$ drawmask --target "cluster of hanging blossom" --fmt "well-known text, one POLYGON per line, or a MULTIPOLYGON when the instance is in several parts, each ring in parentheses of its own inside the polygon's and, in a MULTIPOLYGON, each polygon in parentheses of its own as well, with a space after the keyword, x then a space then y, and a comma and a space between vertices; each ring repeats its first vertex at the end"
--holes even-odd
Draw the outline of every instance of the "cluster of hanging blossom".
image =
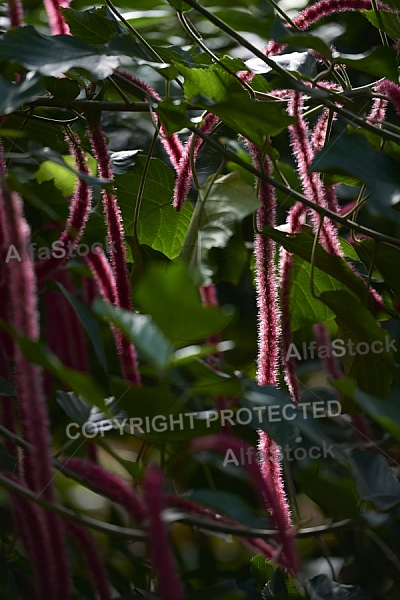
MULTIPOLYGON (((64 264, 69 259, 52 257, 35 265, 33 260, 2 262, 0 284, 4 300, 0 308, 0 317, 8 320, 17 334, 35 342, 40 335, 39 292, 43 293, 44 329, 49 347, 70 368, 89 371, 82 326, 65 298, 59 292, 45 288, 45 282, 51 278, 72 294, 77 290, 64 264)), ((163 518, 165 507, 177 508, 191 514, 234 526, 240 524, 185 498, 164 493, 162 472, 156 468, 148 468, 144 477, 142 493, 138 493, 125 481, 99 465, 92 445, 88 445, 88 459, 66 458, 61 461, 66 475, 75 477, 93 490, 121 506, 132 521, 145 530, 161 600, 182 600, 184 593, 163 518)), ((257 381, 259 385, 277 385, 281 368, 293 401, 299 400, 299 386, 293 357, 286 359, 291 341, 290 312, 290 290, 293 256, 283 248, 276 264, 276 244, 258 231, 276 224, 276 200, 274 188, 263 181, 256 181, 255 185, 261 202, 256 221, 258 229, 254 241, 258 328, 257 381)), ((23 544, 35 570, 38 599, 69 600, 72 592, 71 575, 66 540, 68 535, 81 554, 91 577, 94 589, 100 600, 111 600, 112 594, 103 560, 91 536, 83 526, 66 521, 13 492, 13 513, 23 544)), ((45 393, 52 386, 49 376, 43 377, 42 369, 25 359, 18 345, 6 333, 0 332, 0 374, 10 381, 12 360, 18 402, 16 407, 6 398, 1 398, 2 421, 10 432, 19 431, 27 444, 16 474, 7 477, 50 502, 56 501, 51 458, 51 443, 45 393)), ((276 538, 270 543, 254 538, 244 538, 246 543, 295 575, 299 567, 289 506, 279 463, 267 461, 246 466, 251 481, 277 532, 276 538)), ((111 305, 132 311, 121 210, 114 192, 103 188, 102 197, 109 239, 117 251, 109 258, 105 253, 88 255, 84 260, 93 275, 84 279, 85 299, 88 305, 98 293, 111 305)), ((336 213, 340 212, 334 185, 326 187, 318 173, 309 170, 316 153, 325 145, 331 115, 324 109, 312 131, 303 116, 303 95, 297 91, 275 92, 288 101, 288 113, 297 119, 289 128, 290 142, 304 195, 316 204, 336 213)), ((6 168, 0 146, 0 256, 12 243, 21 254, 30 241, 30 231, 21 197, 6 186, 6 168)), ((203 143, 202 139, 194 134, 183 144, 176 134, 168 137, 160 124, 160 138, 177 174, 172 206, 179 210, 187 199, 196 160, 203 143)), ((289 233, 297 233, 308 218, 325 251, 342 257, 336 225, 298 202, 287 213, 287 224, 289 233)), ((91 188, 84 177, 79 179, 69 204, 69 212, 65 228, 60 234, 60 241, 76 246, 83 235, 92 204, 91 188)), ((371 8, 370 0, 321 0, 300 13, 292 23, 302 31, 326 16, 342 11, 354 11, 371 8)), ((93 155, 97 160, 99 177, 113 181, 109 152, 99 119, 87 118, 87 132, 93 155)), ((384 119, 389 100, 400 116, 400 86, 382 79, 373 90, 381 96, 374 99, 367 121, 379 126, 384 119)), ((113 333, 124 378, 140 387, 141 381, 135 348, 113 326, 113 333)), ((229 449, 239 451, 244 445, 226 430, 217 435, 196 440, 191 447, 196 452, 212 449, 223 454, 229 449)), ((52 35, 71 34, 59 7, 70 5, 70 0, 44 0, 52 35)), ((78 134, 69 133, 66 139, 78 172, 85 176, 91 174, 78 134)), ((268 155, 249 141, 244 141, 254 165, 260 172, 272 175, 275 167, 268 155)), ((155 91, 131 73, 117 72, 143 92, 149 100, 161 100, 155 91)), ((24 23, 20 0, 8 0, 10 26, 17 27, 24 23)), ((215 284, 201 286, 200 292, 204 305, 214 306, 218 304, 215 284)), ((258 450, 268 454, 275 442, 261 429, 258 433, 258 450)), ((210 112, 205 115, 200 130, 209 135, 220 121, 210 112)), ((315 336, 325 344, 329 344, 329 334, 322 323, 314 327, 315 336)), ((272 40, 264 50, 270 57, 285 48, 272 40)), ((333 378, 340 377, 337 363, 327 361, 325 368, 333 378)), ((383 305, 380 297, 371 289, 375 307, 383 305)), ((7 450, 17 457, 15 445, 7 440, 7 450)), ((360 434, 365 435, 365 423, 359 422, 360 434)), ((251 82, 252 74, 247 72, 242 79, 251 82)), ((379 8, 390 11, 386 5, 379 3, 379 8)), ((220 398, 219 403, 225 407, 226 399, 220 398)))

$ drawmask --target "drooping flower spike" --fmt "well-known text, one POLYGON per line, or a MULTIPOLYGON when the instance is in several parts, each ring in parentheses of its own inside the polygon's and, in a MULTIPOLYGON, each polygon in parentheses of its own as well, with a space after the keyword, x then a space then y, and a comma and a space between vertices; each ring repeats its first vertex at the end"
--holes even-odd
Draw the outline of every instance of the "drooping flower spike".
MULTIPOLYGON (((50 439, 48 431, 48 418, 42 384, 41 368, 25 359, 19 347, 15 342, 14 355, 18 409, 23 437, 30 445, 30 449, 23 452, 23 476, 30 489, 52 502, 55 498, 50 457, 50 439)), ((7 280, 13 304, 9 309, 9 320, 14 330, 20 335, 34 341, 39 339, 39 319, 35 273, 30 256, 20 261, 11 259, 7 264, 7 280)), ((67 557, 61 524, 58 517, 38 510, 41 526, 47 537, 46 542, 50 549, 49 575, 54 578, 55 599, 63 600, 69 597, 70 582, 67 557)), ((23 214, 23 204, 21 198, 15 193, 8 190, 1 181, 0 194, 0 218, 2 230, 1 238, 5 248, 14 245, 19 255, 24 257, 24 248, 29 247, 30 231, 23 214)))
MULTIPOLYGON (((110 255, 116 292, 115 305, 128 310, 132 309, 130 293, 130 286, 128 274, 124 241, 124 234, 121 211, 115 194, 103 188, 102 195, 110 245, 113 250, 110 255)), ((93 153, 98 162, 100 176, 105 179, 113 180, 110 157, 99 121, 87 119, 88 131, 93 153)), ((135 347, 122 336, 121 345, 126 378, 137 385, 141 385, 141 380, 137 362, 135 347)))
POLYGON ((185 597, 183 586, 178 574, 174 558, 169 541, 165 523, 163 521, 162 514, 165 504, 165 500, 162 489, 163 485, 163 473, 156 467, 150 467, 146 470, 143 483, 145 500, 149 515, 148 534, 148 538, 149 548, 153 566, 158 580, 158 594, 162 600, 181 600, 185 597))
POLYGON ((68 35, 70 34, 70 30, 60 10, 60 7, 68 7, 71 1, 72 0, 44 0, 44 4, 46 11, 48 15, 50 28, 53 35, 62 35, 60 34, 68 35))
MULTIPOLYGON (((258 493, 263 503, 265 503, 278 532, 276 540, 282 545, 282 550, 289 569, 292 573, 296 573, 298 569, 298 557, 295 549, 293 537, 290 531, 291 524, 287 512, 281 508, 285 503, 276 496, 279 491, 276 486, 271 485, 270 479, 266 480, 255 462, 248 462, 245 467, 249 474, 255 489, 258 493)), ((232 451, 235 456, 239 456, 242 449, 246 450, 248 445, 240 441, 236 438, 224 432, 219 434, 196 439, 192 442, 191 446, 192 452, 200 452, 212 449, 226 456, 228 451, 232 451)))
MULTIPOLYGON (((371 10, 371 0, 321 0, 317 2, 301 11, 298 16, 292 19, 297 28, 303 31, 320 20, 333 14, 349 11, 353 12, 361 10, 371 10)), ((267 46, 264 51, 267 56, 272 56, 282 51, 288 45, 276 42, 272 40, 267 46)), ((378 6, 380 10, 384 10, 390 12, 396 12, 388 6, 378 1, 378 6)), ((291 28, 287 23, 284 27, 291 28)))

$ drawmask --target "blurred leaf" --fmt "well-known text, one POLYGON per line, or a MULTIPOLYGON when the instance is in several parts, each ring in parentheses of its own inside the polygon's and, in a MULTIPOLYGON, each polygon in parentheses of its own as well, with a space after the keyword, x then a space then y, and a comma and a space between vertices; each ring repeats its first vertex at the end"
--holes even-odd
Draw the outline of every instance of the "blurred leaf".
POLYGON ((171 344, 154 322, 150 316, 119 308, 113 306, 108 303, 98 299, 94 302, 93 307, 95 314, 104 317, 122 331, 123 335, 128 339, 133 342, 136 348, 145 356, 147 361, 156 367, 158 371, 162 372, 166 369, 173 354, 173 349, 171 344))
POLYGON ((43 95, 45 90, 41 76, 37 73, 31 73, 26 74, 25 78, 18 82, 11 83, 0 75, 0 114, 8 114, 20 108, 24 104, 32 101, 43 95))
POLYGON ((136 163, 137 154, 141 151, 138 149, 136 150, 126 150, 115 152, 110 152, 111 166, 114 175, 122 175, 130 171, 130 170, 136 163))
POLYGON ((61 390, 57 390, 56 395, 56 400, 59 405, 75 424, 76 423, 81 426, 88 422, 90 417, 91 407, 85 400, 78 396, 73 392, 65 392, 61 390))
MULTIPOLYGON (((400 251, 396 248, 383 243, 375 243, 371 240, 361 240, 361 249, 366 251, 370 259, 373 259, 374 264, 384 278, 385 281, 392 290, 396 298, 400 299, 400 251)), ((360 258, 362 258, 362 254, 360 252, 360 258)), ((358 245, 355 249, 359 250, 358 245)))
POLYGON ((264 555, 260 554, 251 558, 250 563, 250 572, 252 576, 256 581, 259 586, 262 587, 273 577, 274 569, 270 562, 266 559, 264 555))
POLYGON ((200 189, 198 198, 193 216, 182 251, 181 258, 187 264, 197 283, 210 283, 217 268, 209 252, 214 248, 224 248, 235 233, 237 224, 260 207, 260 203, 252 187, 248 184, 243 182, 239 172, 235 171, 226 175, 217 177, 211 175, 200 189))
POLYGON ((400 405, 396 399, 392 398, 384 400, 372 396, 357 388, 355 381, 350 379, 343 379, 332 382, 333 386, 344 394, 353 399, 360 407, 364 411, 381 426, 383 430, 388 431, 396 440, 400 441, 400 405))
POLYGON ((386 459, 383 455, 365 451, 353 453, 351 457, 352 470, 362 499, 373 504, 374 508, 381 511, 387 505, 399 500, 400 496, 400 483, 395 477, 386 459))
MULTIPOLYGON (((286 54, 278 55, 273 57, 274 62, 289 71, 303 75, 309 78, 313 78, 317 75, 316 60, 309 52, 292 52, 286 54)), ((272 72, 272 68, 259 58, 253 58, 246 61, 245 65, 257 74, 266 74, 272 72)), ((323 56, 326 52, 326 45, 319 39, 320 44, 316 44, 324 50, 323 56)), ((288 36, 286 40, 292 40, 293 36, 288 36)), ((297 37, 301 40, 301 34, 297 37)))
POLYGON ((218 513, 226 516, 249 528, 261 528, 265 527, 265 520, 260 519, 255 510, 241 498, 237 495, 230 492, 219 490, 215 490, 203 488, 198 488, 185 495, 191 500, 214 509, 218 513))
POLYGON ((374 11, 376 10, 361 10, 360 12, 379 30, 383 24, 383 31, 389 35, 393 40, 397 41, 400 37, 400 24, 398 14, 397 12, 389 12, 382 10, 374 11))
POLYGON ((310 596, 310 600, 344 600, 345 597, 348 600, 372 600, 371 596, 367 595, 357 586, 341 584, 332 581, 327 575, 321 574, 306 580, 305 587, 307 592, 310 596))
POLYGON ((104 79, 109 76, 118 65, 119 61, 117 57, 108 56, 80 39, 68 35, 45 36, 34 29, 31 25, 16 27, 9 30, 0 41, 0 61, 17 61, 27 69, 49 76, 59 77, 73 67, 82 67, 97 79, 104 79))
POLYGON ((172 263, 166 266, 158 264, 151 265, 134 287, 133 292, 135 304, 143 312, 151 315, 164 334, 176 345, 186 345, 198 340, 202 340, 223 330, 233 318, 233 311, 203 306, 198 289, 182 265, 177 263, 172 263), (153 290, 157 290, 156 295, 153 290))
POLYGON ((154 107, 155 112, 158 114, 165 129, 166 134, 169 136, 176 132, 194 125, 187 117, 187 109, 188 105, 186 102, 179 100, 172 100, 171 98, 167 98, 162 101, 158 101, 154 107))
POLYGON ((379 77, 385 77, 397 83, 398 79, 397 72, 396 51, 393 47, 379 47, 360 55, 351 55, 334 52, 332 55, 334 64, 343 64, 360 71, 379 77))
POLYGON ((80 92, 80 88, 78 83, 71 79, 66 78, 62 79, 54 77, 45 77, 45 83, 46 89, 56 98, 66 104, 67 104, 77 98, 80 92))

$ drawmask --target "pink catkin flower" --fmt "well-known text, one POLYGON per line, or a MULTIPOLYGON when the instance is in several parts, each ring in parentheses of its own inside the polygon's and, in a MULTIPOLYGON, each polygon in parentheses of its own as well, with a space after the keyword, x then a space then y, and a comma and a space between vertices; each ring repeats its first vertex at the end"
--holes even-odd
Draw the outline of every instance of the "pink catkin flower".
MULTIPOLYGON (((298 569, 298 559, 292 536, 288 530, 290 529, 290 519, 288 513, 281 508, 285 503, 276 495, 280 491, 271 483, 271 479, 266 480, 260 470, 256 463, 250 462, 245 465, 254 486, 260 497, 263 503, 265 502, 278 532, 277 540, 282 546, 285 562, 291 572, 296 573, 298 569)), ((240 450, 246 450, 248 446, 234 437, 225 433, 219 434, 197 439, 192 442, 191 446, 192 452, 200 452, 212 449, 226 456, 228 451, 232 451, 236 457, 240 456, 240 450)))
MULTIPOLYGON (((279 323, 280 319, 279 302, 275 261, 276 245, 274 241, 260 234, 255 234, 254 248, 255 252, 255 263, 256 289, 258 312, 258 342, 257 379, 258 385, 262 386, 267 384, 276 385, 278 370, 279 347, 278 343, 280 331, 279 323)), ((259 188, 259 198, 262 204, 257 213, 257 226, 260 231, 267 226, 274 227, 276 216, 276 199, 274 187, 261 180, 259 188)), ((259 150, 253 144, 247 142, 254 166, 258 171, 263 171, 267 174, 271 174, 272 168, 270 159, 266 157, 262 168, 259 150)))
MULTIPOLYGON (((20 534, 24 546, 34 568, 37 584, 37 600, 41 600, 45 598, 51 600, 58 600, 58 594, 55 580, 57 575, 54 571, 52 553, 55 549, 51 545, 41 510, 32 502, 18 495, 12 495, 12 508, 16 527, 20 534)), ((21 485, 24 483, 14 476, 9 478, 21 485)))
MULTIPOLYGON (((326 17, 337 13, 349 11, 371 10, 371 0, 321 0, 301 11, 298 16, 292 20, 299 30, 305 30, 313 24, 326 17)), ((272 40, 264 50, 265 54, 269 56, 276 54, 285 48, 287 44, 281 44, 272 40)), ((378 7, 382 10, 391 11, 389 7, 382 3, 378 3, 378 7)), ((284 26, 290 29, 289 24, 284 26)))
POLYGON ((100 494, 121 505, 126 511, 136 522, 141 523, 148 517, 147 509, 141 498, 135 494, 129 485, 124 480, 100 466, 93 463, 76 458, 67 458, 62 461, 64 466, 86 480, 93 491, 100 494))
MULTIPOLYGON (((167 137, 165 129, 162 125, 160 127, 161 141, 170 159, 171 163, 177 171, 179 162, 183 153, 183 147, 176 133, 167 137)), ((117 70, 118 74, 131 82, 144 91, 150 96, 156 100, 161 101, 161 97, 149 85, 127 72, 117 70)))
MULTIPOLYGON (((330 111, 328 109, 324 109, 312 132, 311 144, 314 154, 320 152, 325 144, 330 111)), ((328 209, 337 214, 339 214, 340 208, 336 193, 337 184, 334 184, 325 188, 325 198, 328 209)), ((332 225, 336 227, 336 223, 332 225)))
MULTIPOLYGON (((173 205, 175 209, 179 211, 182 207, 187 198, 190 188, 192 174, 190 156, 192 144, 194 144, 193 151, 193 160, 195 161, 200 148, 203 143, 203 139, 193 133, 187 141, 184 148, 177 170, 177 177, 174 190, 173 205)), ((210 133, 210 132, 219 120, 219 118, 211 113, 208 113, 205 118, 203 123, 200 127, 201 131, 206 134, 210 133)))
MULTIPOLYGON (((42 385, 40 368, 25 360, 19 347, 15 345, 14 354, 18 407, 23 435, 26 441, 31 444, 31 449, 24 454, 24 476, 30 488, 51 502, 55 498, 50 457, 50 440, 48 432, 48 419, 42 385)), ((37 307, 36 283, 34 269, 30 258, 20 261, 8 261, 7 266, 10 295, 13 305, 10 311, 10 321, 13 328, 21 335, 35 341, 39 339, 39 315, 37 307)), ((60 522, 57 516, 41 513, 44 528, 47 532, 51 558, 49 568, 54 586, 54 598, 61 600, 69 596, 70 586, 66 551, 60 522)), ((23 249, 29 245, 29 227, 23 216, 21 199, 18 195, 3 188, 0 192, 0 216, 2 221, 5 247, 14 245, 19 255, 23 257, 23 249)))
POLYGON ((65 0, 61 1, 57 0, 44 0, 44 4, 49 20, 49 24, 53 35, 62 35, 60 34, 68 35, 70 34, 70 30, 60 10, 60 7, 68 7, 71 0, 65 0))
POLYGON ((112 595, 105 568, 93 538, 89 534, 82 526, 72 522, 68 522, 67 527, 67 532, 73 539, 76 545, 80 550, 88 569, 88 571, 99 600, 112 600, 112 595))
MULTIPOLYGON (((130 294, 130 289, 126 259, 126 253, 124 243, 124 235, 121 212, 115 195, 107 190, 103 189, 102 193, 104 208, 108 230, 109 241, 114 250, 111 254, 111 259, 116 288, 116 306, 128 310, 132 309, 130 294)), ((104 135, 98 122, 88 120, 88 130, 93 152, 98 162, 100 176, 105 179, 113 179, 109 154, 105 141, 104 135)), ((140 375, 137 363, 135 347, 122 336, 121 341, 122 358, 125 377, 137 385, 141 385, 140 375)))
POLYGON ((375 91, 383 95, 385 95, 394 106, 397 114, 400 115, 400 86, 388 80, 384 80, 380 82, 375 86, 375 91))
POLYGON ((23 22, 23 8, 20 0, 8 0, 8 14, 10 21, 10 27, 18 27, 22 26, 23 22))
POLYGON ((162 600, 182 600, 184 596, 184 591, 182 583, 179 577, 174 558, 170 545, 166 528, 162 518, 162 513, 165 503, 165 499, 162 492, 163 480, 162 472, 157 467, 151 467, 146 470, 143 483, 146 504, 148 509, 150 519, 148 527, 149 547, 153 565, 158 581, 158 594, 162 600))
MULTIPOLYGON (((70 246, 72 250, 76 248, 79 239, 82 235, 91 209, 92 199, 92 192, 90 186, 83 180, 79 178, 76 189, 70 202, 69 213, 65 229, 62 233, 59 242, 64 250, 70 246)), ((36 266, 37 279, 41 282, 48 278, 52 273, 68 261, 68 251, 63 258, 58 258, 52 254, 47 260, 39 262, 36 266)), ((70 148, 71 153, 74 157, 77 171, 89 175, 89 170, 86 157, 76 138, 72 140, 67 136, 66 138, 70 148)))

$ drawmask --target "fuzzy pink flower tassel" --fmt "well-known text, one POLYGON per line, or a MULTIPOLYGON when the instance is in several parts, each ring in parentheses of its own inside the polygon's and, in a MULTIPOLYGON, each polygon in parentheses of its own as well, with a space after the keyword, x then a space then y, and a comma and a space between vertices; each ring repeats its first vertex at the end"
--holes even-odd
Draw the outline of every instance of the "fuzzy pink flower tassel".
MULTIPOLYGON (((111 254, 111 260, 116 289, 116 306, 128 310, 132 309, 128 272, 126 262, 126 253, 124 243, 124 233, 121 212, 115 195, 107 190, 103 189, 102 194, 110 244, 115 249, 111 254)), ((113 180, 110 158, 103 133, 98 121, 88 121, 88 131, 93 152, 98 162, 100 176, 105 179, 113 180)), ((141 380, 137 362, 135 347, 123 337, 121 343, 123 353, 122 357, 126 378, 137 385, 141 385, 141 380)))
POLYGON ((8 0, 8 14, 10 21, 10 27, 18 27, 22 26, 23 22, 23 8, 20 0, 8 0))
MULTIPOLYGON (((178 168, 179 162, 183 153, 183 146, 177 134, 173 134, 167 137, 165 129, 162 125, 160 127, 161 141, 168 156, 176 171, 178 168)), ((157 101, 161 101, 163 99, 149 85, 127 72, 117 70, 118 74, 133 83, 157 101)))
POLYGON ((381 94, 386 96, 388 99, 394 106, 397 114, 400 115, 400 86, 395 83, 388 80, 384 80, 380 82, 375 86, 375 91, 381 94))
MULTIPOLYGON (((48 259, 37 264, 36 269, 37 278, 41 282, 48 278, 52 273, 68 261, 70 249, 75 249, 83 232, 91 209, 92 201, 92 192, 90 186, 83 180, 79 179, 74 193, 70 202, 69 213, 65 229, 62 233, 57 243, 65 250, 65 257, 58 258, 53 252, 48 259)), ((80 172, 89 175, 89 170, 86 155, 80 146, 76 137, 72 140, 67 136, 65 136, 75 160, 76 169, 80 172)))
POLYGON ((73 538, 75 543, 80 550, 86 563, 91 580, 99 600, 112 600, 112 595, 106 571, 96 545, 93 539, 90 535, 82 526, 72 522, 68 522, 67 527, 67 533, 73 538))
MULTIPOLYGON (((293 23, 302 31, 305 30, 313 24, 326 17, 337 13, 349 11, 371 10, 371 0, 321 0, 315 3, 301 11, 298 16, 293 19, 293 23)), ((286 46, 286 44, 281 44, 272 40, 263 51, 268 57, 282 51, 286 46)), ((393 12, 387 5, 379 2, 378 7, 382 10, 393 12)), ((284 25, 290 29, 290 25, 284 25)))
MULTIPOLYGON (((55 497, 50 456, 50 439, 48 431, 48 420, 45 401, 43 394, 41 369, 25 359, 19 347, 15 344, 14 356, 18 405, 24 439, 31 444, 31 449, 24 454, 24 477, 29 487, 47 500, 53 501, 55 497)), ((39 318, 35 275, 33 265, 29 257, 25 258, 20 261, 10 260, 7 265, 9 288, 13 305, 10 311, 10 323, 17 333, 34 341, 39 340, 39 318)), ((56 517, 42 512, 43 526, 47 533, 49 546, 51 550, 51 560, 49 564, 50 575, 53 579, 54 595, 49 597, 55 600, 63 600, 69 598, 70 584, 66 551, 60 520, 56 517)), ((5 248, 14 245, 19 255, 24 256, 24 250, 29 244, 29 227, 23 216, 22 201, 18 195, 3 188, 0 192, 0 215, 3 225, 4 240, 5 248)))
MULTIPOLYGON (((287 505, 286 499, 278 498, 277 494, 284 491, 271 484, 270 478, 265 479, 258 466, 255 462, 249 462, 245 466, 249 474, 254 486, 260 497, 263 503, 265 502, 278 531, 277 539, 282 546, 283 553, 285 557, 285 562, 292 573, 296 573, 298 569, 298 559, 292 536, 289 530, 291 526, 290 518, 287 512, 282 509, 285 504, 287 505)), ((226 456, 229 450, 237 457, 240 456, 240 450, 246 451, 248 446, 234 437, 225 433, 219 434, 197 439, 192 442, 191 446, 192 452, 200 452, 208 450, 214 450, 226 456)))
POLYGON ((169 541, 165 523, 163 522, 162 513, 165 503, 165 499, 163 495, 163 476, 161 471, 155 467, 151 467, 146 470, 143 483, 144 488, 145 500, 148 509, 150 520, 148 527, 149 545, 152 562, 158 581, 158 594, 162 600, 182 600, 185 594, 182 583, 179 577, 174 558, 169 541))
POLYGON ((71 1, 72 0, 44 0, 44 4, 49 20, 49 24, 53 35, 62 35, 60 34, 68 35, 70 34, 70 30, 60 10, 59 11, 60 7, 68 7, 71 1))
MULTIPOLYGON (((182 155, 177 168, 177 176, 174 193, 173 202, 174 208, 178 211, 181 209, 187 198, 190 188, 192 174, 190 156, 192 146, 194 143, 193 150, 193 160, 195 161, 198 153, 203 143, 202 139, 194 133, 187 141, 183 150, 182 155)), ((201 131, 206 134, 210 133, 213 128, 219 120, 219 118, 211 113, 208 113, 205 117, 204 122, 200 127, 201 131)))
POLYGON ((65 458, 62 462, 65 467, 87 480, 90 488, 94 491, 121 505, 136 522, 141 523, 148 517, 148 511, 142 499, 134 493, 130 486, 124 480, 100 466, 88 461, 77 458, 65 458))

